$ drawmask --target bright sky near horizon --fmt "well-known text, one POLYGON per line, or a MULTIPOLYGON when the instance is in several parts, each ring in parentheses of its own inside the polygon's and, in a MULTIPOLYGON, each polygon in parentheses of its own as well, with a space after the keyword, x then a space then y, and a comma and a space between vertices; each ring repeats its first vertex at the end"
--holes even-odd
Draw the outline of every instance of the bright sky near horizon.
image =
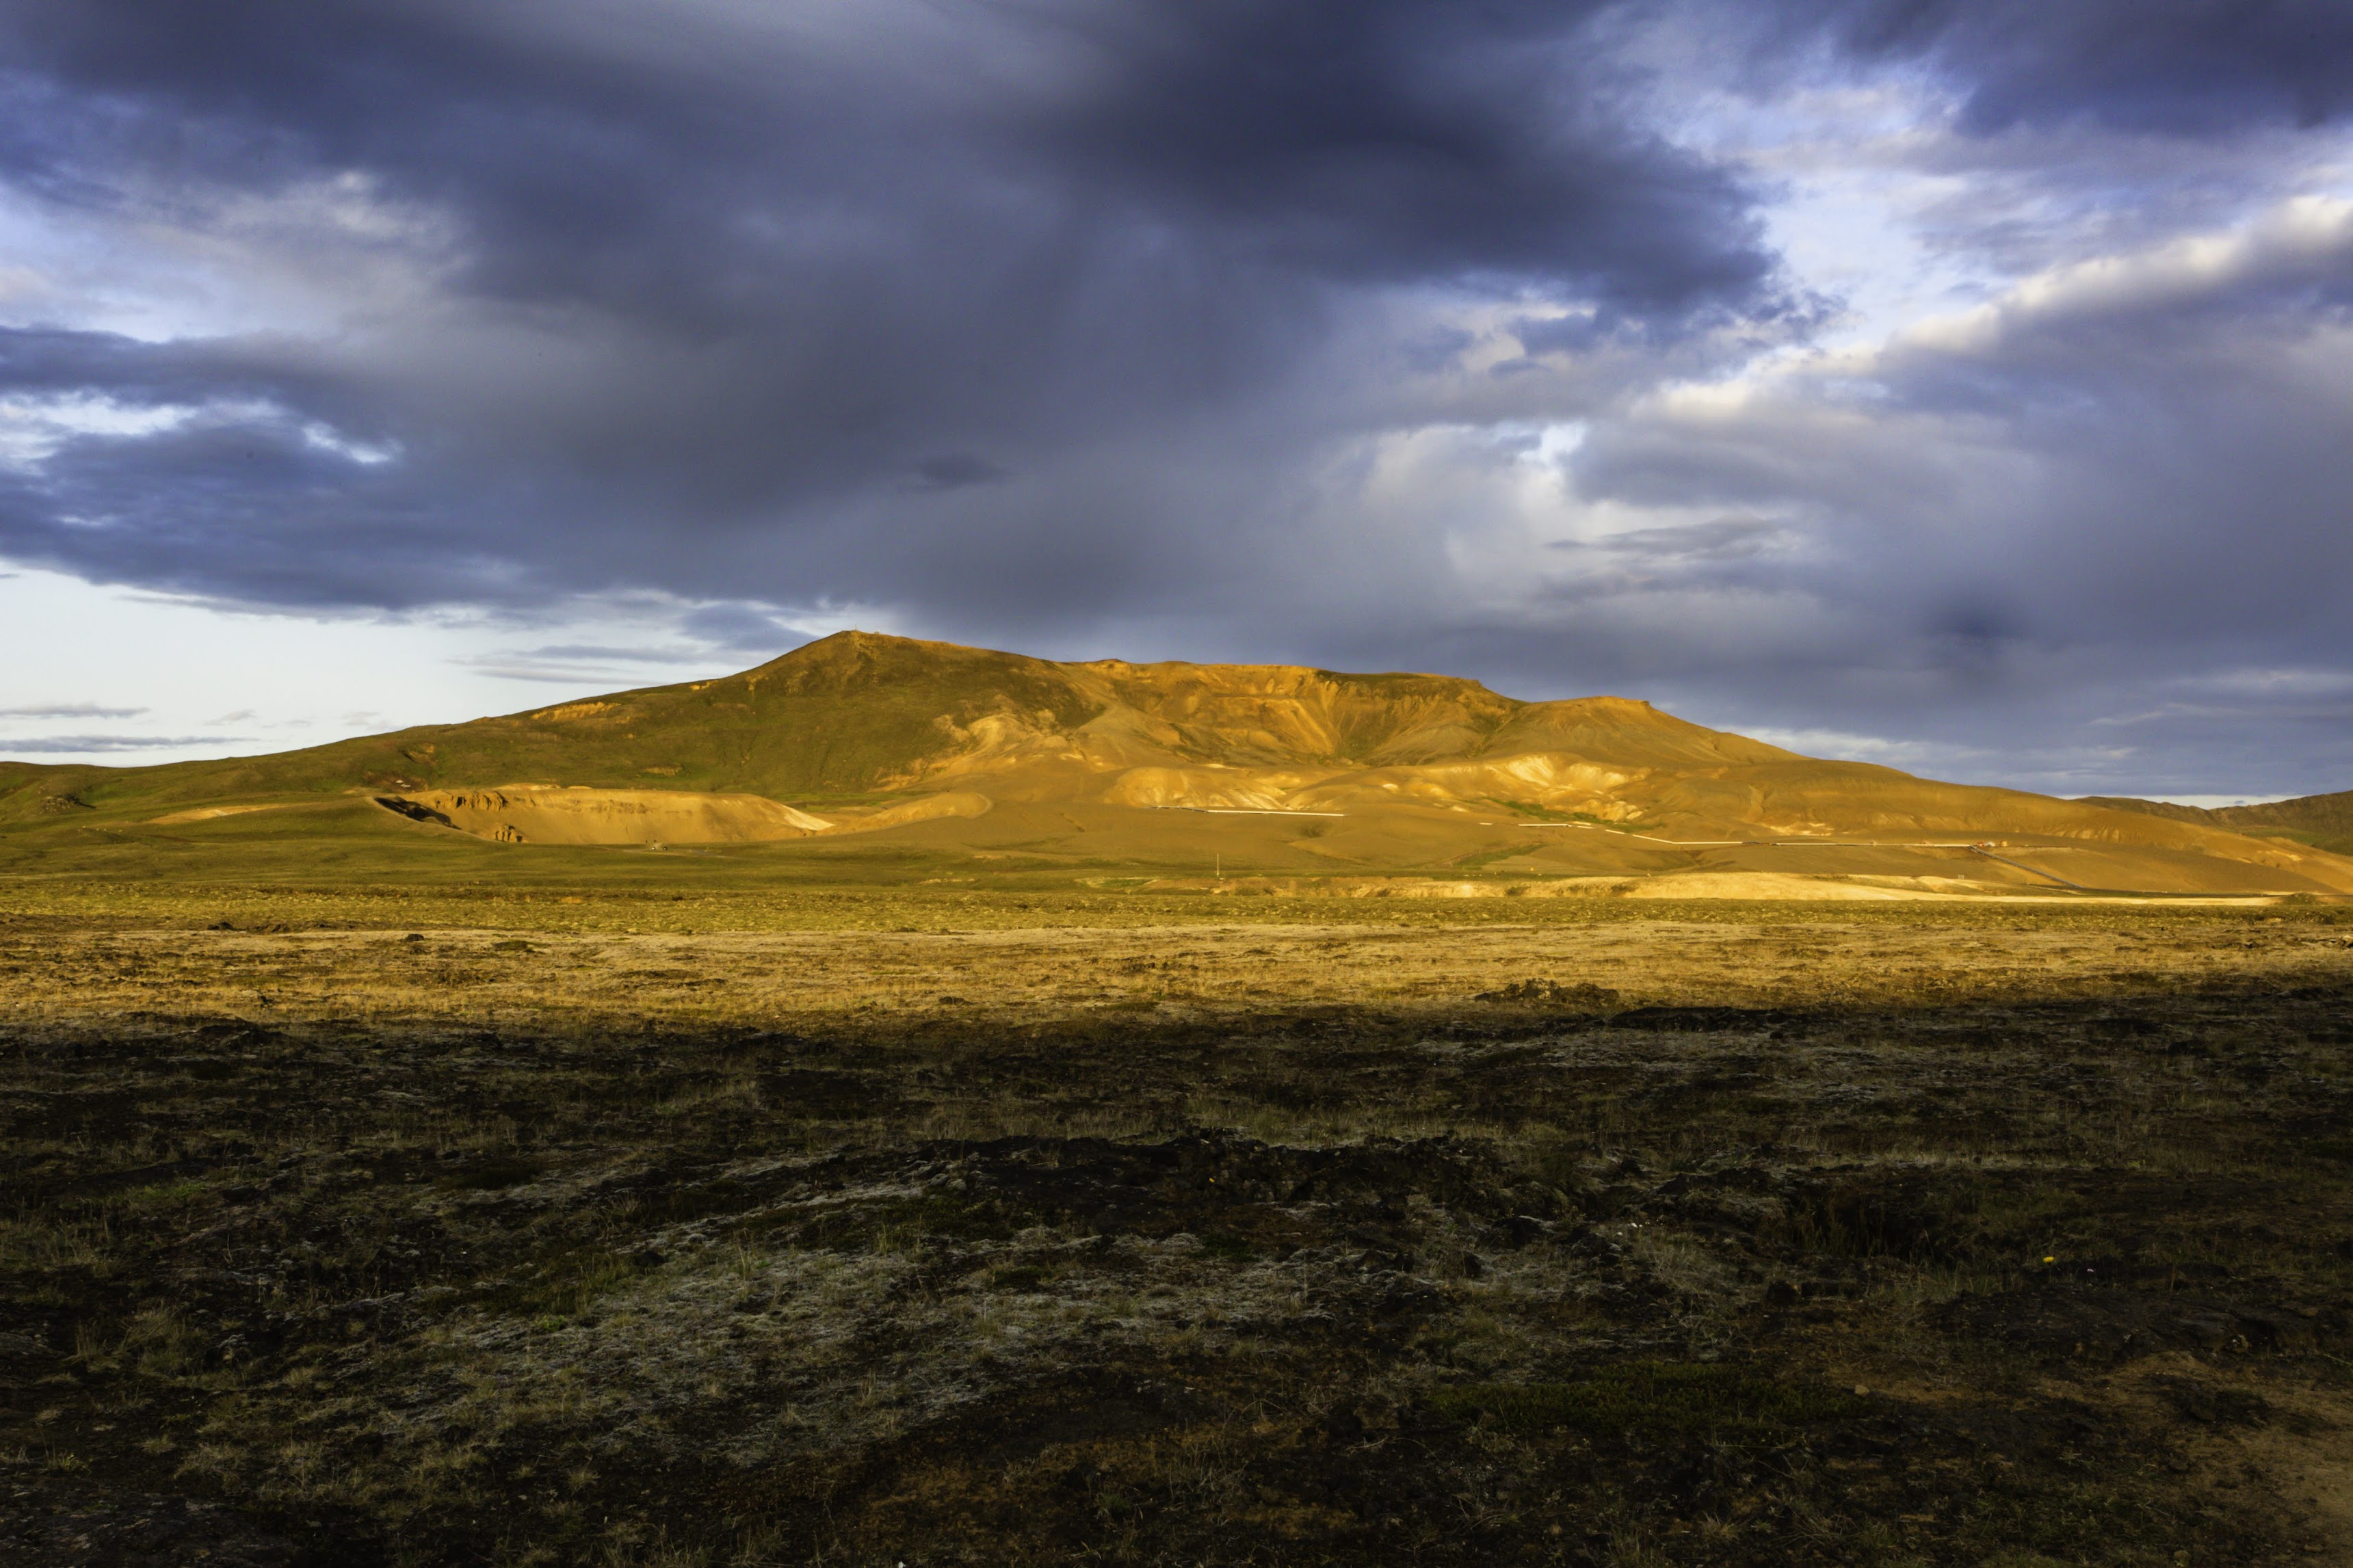
POLYGON ((0 26, 0 755, 122 763, 273 749, 741 668, 849 624, 1062 657, 1181 658, 1446 671, 1529 698, 1613 691, 1781 744, 1975 782, 2217 802, 2353 788, 2353 9, 2336 3, 1609 0, 999 0, 517 5, 23 0, 0 26))

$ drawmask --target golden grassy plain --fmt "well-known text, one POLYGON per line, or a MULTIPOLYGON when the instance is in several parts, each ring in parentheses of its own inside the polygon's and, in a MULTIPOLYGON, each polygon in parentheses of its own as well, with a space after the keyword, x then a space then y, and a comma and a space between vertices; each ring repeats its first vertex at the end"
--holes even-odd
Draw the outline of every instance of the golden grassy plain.
POLYGON ((2353 976, 2353 908, 2316 904, 2011 902, 1832 903, 1746 901, 1413 900, 1398 914, 1396 900, 934 892, 694 895, 588 889, 550 893, 18 889, 0 907, 0 977, 16 1021, 94 1020, 154 1007, 272 1021, 494 1019, 539 1026, 658 1016, 670 1025, 736 1026, 880 1014, 995 1021, 1103 1013, 1200 1018, 1311 1006, 1444 1011, 1527 981, 1606 992, 1613 1006, 1877 1006, 2068 998, 2254 981, 2287 985, 2353 976))

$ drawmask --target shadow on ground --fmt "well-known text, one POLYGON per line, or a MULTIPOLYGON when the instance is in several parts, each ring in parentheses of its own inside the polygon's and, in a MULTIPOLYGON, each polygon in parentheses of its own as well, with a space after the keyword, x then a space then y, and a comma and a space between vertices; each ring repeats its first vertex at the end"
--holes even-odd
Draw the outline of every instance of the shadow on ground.
POLYGON ((930 1016, 805 1035, 733 1029, 543 1034, 149 1016, 8 1037, 0 1065, 11 1209, 0 1244, 0 1546, 25 1562, 169 1564, 966 1563, 2244 1563, 2348 1557, 2352 993, 2325 987, 1903 1011, 1613 1010, 1607 995, 1534 979, 1481 1003, 1416 1012, 1345 1009, 1173 1024, 1116 1017, 1033 1026, 930 1016))

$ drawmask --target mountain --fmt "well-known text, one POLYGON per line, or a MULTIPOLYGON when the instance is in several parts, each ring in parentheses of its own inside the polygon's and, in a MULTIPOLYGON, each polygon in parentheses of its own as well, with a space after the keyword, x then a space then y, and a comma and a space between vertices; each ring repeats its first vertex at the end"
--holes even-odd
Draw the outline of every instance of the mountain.
POLYGON ((2118 797, 2085 797, 2084 803, 2155 816, 2260 837, 2284 837, 2347 856, 2353 856, 2353 790, 2259 804, 2215 808, 2201 808, 2163 802, 2118 797))
POLYGON ((1442 675, 1343 673, 1301 667, 1057 661, 849 631, 739 674, 266 756, 129 769, 0 763, 0 867, 104 834, 117 847, 280 840, 330 821, 385 847, 470 843, 491 854, 584 846, 736 846, 762 853, 828 853, 845 837, 911 863, 1198 870, 1204 858, 1268 876, 1442 875, 1492 879, 1750 878, 1893 892, 2015 887, 2230 892, 2353 892, 2353 862, 2299 843, 2140 808, 1936 783, 1872 764, 1816 760, 1610 696, 1528 703, 1442 675))

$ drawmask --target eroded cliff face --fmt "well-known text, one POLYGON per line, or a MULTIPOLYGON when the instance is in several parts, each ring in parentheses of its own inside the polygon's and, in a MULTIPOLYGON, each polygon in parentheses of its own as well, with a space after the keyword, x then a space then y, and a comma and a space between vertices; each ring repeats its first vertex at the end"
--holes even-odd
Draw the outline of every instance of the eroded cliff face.
POLYGON ((1293 666, 1100 663, 1040 667, 1068 680, 1075 701, 1036 705, 1033 691, 968 698, 932 721, 936 746, 875 781, 881 789, 938 788, 948 780, 1018 800, 1087 800, 1134 807, 1331 812, 1398 802, 1471 808, 1508 802, 1604 822, 1634 822, 1655 809, 1676 773, 1798 759, 1765 744, 1692 724, 1637 701, 1609 697, 1531 704, 1503 697, 1472 681, 1425 675, 1352 676, 1293 666))
POLYGON ((776 801, 750 795, 512 784, 495 788, 427 792, 379 798, 379 804, 400 815, 501 842, 580 845, 701 844, 772 841, 827 831, 829 822, 776 801))

